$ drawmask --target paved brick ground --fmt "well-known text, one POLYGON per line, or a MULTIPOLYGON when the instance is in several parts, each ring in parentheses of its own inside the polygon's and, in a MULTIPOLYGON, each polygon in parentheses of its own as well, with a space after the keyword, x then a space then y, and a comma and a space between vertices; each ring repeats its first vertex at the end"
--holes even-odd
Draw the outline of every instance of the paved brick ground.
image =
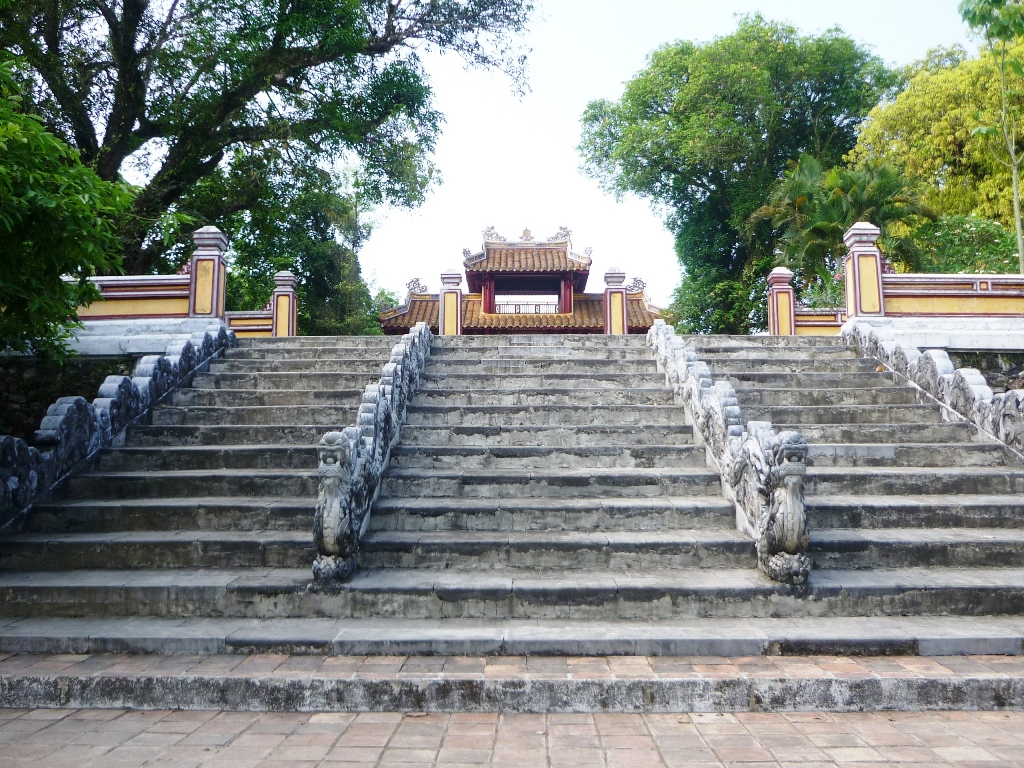
POLYGON ((1024 768, 1024 712, 974 713, 963 712, 846 714, 558 715, 435 714, 409 713, 323 714, 94 710, 7 710, 0 710, 0 767, 96 768, 293 768, 375 766, 523 766, 595 765, 640 768, 647 766, 736 766, 742 768, 839 766, 972 767, 1024 768))

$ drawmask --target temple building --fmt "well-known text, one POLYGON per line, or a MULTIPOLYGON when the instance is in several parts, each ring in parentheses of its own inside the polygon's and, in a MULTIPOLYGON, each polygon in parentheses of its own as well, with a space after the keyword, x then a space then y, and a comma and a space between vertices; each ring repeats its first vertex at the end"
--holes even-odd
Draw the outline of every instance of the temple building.
POLYGON ((433 332, 441 335, 531 333, 634 334, 646 333, 660 313, 650 302, 641 279, 625 285, 626 273, 612 267, 604 276, 606 287, 602 293, 586 293, 591 264, 590 248, 581 255, 572 251, 570 231, 563 227, 549 240, 535 240, 528 229, 516 240, 507 240, 492 228, 485 229, 482 250, 476 253, 464 249, 464 269, 468 292, 462 293, 462 273, 452 270, 441 274, 441 293, 431 295, 417 278, 409 283, 406 303, 380 313, 381 328, 389 335, 406 334, 417 322, 428 322, 433 332))

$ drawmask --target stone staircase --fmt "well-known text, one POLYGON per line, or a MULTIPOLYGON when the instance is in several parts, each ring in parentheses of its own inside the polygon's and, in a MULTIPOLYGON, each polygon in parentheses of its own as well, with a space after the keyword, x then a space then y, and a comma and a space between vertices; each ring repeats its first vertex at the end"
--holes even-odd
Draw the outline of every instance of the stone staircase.
POLYGON ((811 445, 807 492, 815 570, 804 588, 771 583, 757 572, 753 543, 735 529, 735 514, 642 337, 564 336, 437 338, 372 515, 358 573, 336 593, 310 591, 311 517, 316 489, 315 442, 327 429, 353 423, 358 392, 378 376, 391 340, 302 340, 254 344, 237 351, 130 436, 126 447, 105 452, 96 471, 73 479, 66 500, 36 507, 27 532, 0 545, 0 649, 74 652, 130 649, 168 652, 273 651, 361 654, 612 654, 753 655, 765 653, 1021 653, 1024 624, 1024 470, 1014 453, 966 424, 943 422, 938 406, 833 339, 691 337, 716 377, 731 380, 747 419, 769 419, 779 429, 798 429, 811 445))

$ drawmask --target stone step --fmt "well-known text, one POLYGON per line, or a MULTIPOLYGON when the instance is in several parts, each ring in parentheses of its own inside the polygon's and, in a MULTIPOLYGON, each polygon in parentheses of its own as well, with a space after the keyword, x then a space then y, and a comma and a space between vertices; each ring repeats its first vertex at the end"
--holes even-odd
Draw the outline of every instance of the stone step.
POLYGON ((75 475, 68 479, 67 491, 69 498, 120 499, 203 496, 287 496, 304 497, 315 496, 318 491, 318 477, 314 468, 302 470, 204 470, 125 472, 91 472, 75 475))
POLYGON ((808 447, 808 465, 823 467, 871 466, 930 467, 955 466, 993 466, 1020 465, 1017 457, 1002 443, 961 442, 957 443, 863 443, 857 444, 811 443, 808 447))
POLYGON ((379 377, 383 363, 370 360, 342 358, 325 358, 290 360, 273 358, 265 360, 234 360, 214 361, 210 362, 210 374, 239 373, 274 373, 331 372, 347 375, 366 375, 379 377))
POLYGON ((476 571, 510 568, 578 570, 583 569, 621 571, 695 567, 718 568, 756 568, 756 556, 753 540, 735 530, 677 529, 666 531, 486 531, 433 532, 377 531, 364 538, 359 564, 367 568, 425 568, 476 571))
POLYGON ((659 469, 601 469, 588 467, 577 469, 534 469, 511 474, 499 471, 475 470, 389 469, 381 485, 381 496, 386 497, 514 498, 576 498, 581 496, 622 497, 705 495, 721 493, 719 473, 702 468, 669 470, 659 469))
POLYGON ((1024 470, 995 467, 836 467, 809 467, 805 477, 806 494, 816 496, 861 494, 868 495, 958 494, 1024 494, 1024 470))
POLYGON ((816 568, 826 569, 928 567, 976 568, 1024 567, 1024 529, 993 528, 969 529, 884 528, 880 529, 812 529, 808 553, 816 568))
POLYGON ((509 568, 489 573, 419 569, 362 569, 336 593, 309 591, 310 569, 261 568, 41 571, 0 572, 0 616, 31 616, 300 617, 438 619, 444 618, 601 619, 764 618, 930 615, 1011 616, 1024 613, 1024 570, 1011 568, 933 568, 878 570, 813 570, 806 586, 798 588, 771 582, 752 569, 692 568, 638 572, 521 570, 509 568))
POLYGON ((172 446, 108 449, 101 454, 97 470, 115 472, 153 470, 164 471, 202 469, 316 469, 318 461, 316 445, 213 445, 209 446, 172 446))
POLYGON ((555 346, 519 346, 500 345, 490 348, 440 348, 431 353, 431 360, 436 364, 462 363, 482 359, 496 359, 559 360, 646 361, 652 359, 652 351, 649 347, 629 346, 584 347, 563 345, 555 346))
POLYGON ((332 427, 310 424, 271 425, 168 425, 131 427, 126 434, 126 445, 130 447, 179 446, 215 446, 265 444, 309 446, 317 444, 320 439, 332 427))
POLYGON ((379 380, 381 372, 380 368, 365 373, 313 372, 286 373, 282 372, 212 373, 195 374, 192 387, 203 390, 229 389, 234 390, 302 390, 321 391, 354 390, 362 391, 366 386, 379 380))
POLYGON ((381 497, 375 503, 369 529, 376 531, 598 531, 661 531, 683 529, 735 530, 735 507, 721 495, 676 497, 668 496, 628 498, 504 498, 498 499, 381 497))
POLYGON ((239 348, 225 350, 224 361, 245 360, 312 360, 324 358, 335 359, 357 360, 382 366, 389 360, 391 348, 364 347, 347 345, 325 346, 303 345, 296 347, 254 348, 239 348))
POLYGON ((571 360, 512 358, 482 358, 445 362, 441 362, 431 359, 425 367, 425 372, 433 374, 474 373, 478 375, 496 374, 503 376, 507 373, 521 375, 574 374, 579 377, 588 377, 591 372, 645 375, 654 375, 657 371, 657 364, 653 359, 641 360, 608 360, 592 358, 580 358, 571 360))
POLYGON ((754 388, 737 391, 737 399, 743 409, 759 407, 793 407, 798 406, 834 407, 871 405, 906 405, 919 403, 919 391, 912 387, 886 386, 858 388, 823 388, 819 389, 803 388, 769 389, 754 388))
POLYGON ((255 349, 284 350, 309 346, 329 348, 334 347, 357 347, 378 349, 386 356, 401 337, 373 336, 292 336, 290 337, 251 338, 238 338, 238 347, 244 349, 255 349))
POLYGON ((656 468, 705 467, 705 451, 703 447, 688 445, 651 445, 640 447, 602 446, 585 447, 557 446, 499 446, 481 447, 459 446, 412 446, 401 444, 393 448, 391 466, 403 468, 468 469, 489 469, 507 471, 538 468, 656 468))
POLYGON ((260 425, 323 424, 323 432, 355 424, 359 403, 343 405, 252 406, 246 407, 208 406, 161 406, 152 411, 152 422, 154 426, 169 425, 260 425))
POLYGON ((901 386, 894 373, 887 371, 879 372, 874 370, 867 372, 824 372, 811 370, 797 373, 790 373, 751 371, 723 373, 716 373, 714 378, 728 380, 738 392, 754 392, 764 390, 819 389, 839 389, 901 386))
POLYGON ((77 533, 28 533, 0 539, 0 570, 7 571, 99 569, 231 568, 273 567, 298 568, 311 566, 315 556, 312 531, 281 530, 263 531, 183 530, 161 531, 128 531, 77 533))
POLYGON ((740 359, 728 357, 710 358, 706 361, 714 377, 753 372, 788 373, 824 372, 839 373, 863 373, 876 371, 880 364, 875 358, 852 358, 841 357, 831 358, 765 357, 740 359))
MULTIPOLYGON (((810 443, 860 444, 871 443, 955 443, 981 440, 977 428, 966 422, 937 422, 931 423, 878 423, 812 424, 773 422, 773 426, 776 431, 796 430, 810 443)), ((745 418, 752 418, 744 411, 745 418)))
POLYGON ((1024 498, 1018 495, 950 494, 923 493, 912 495, 855 495, 833 494, 826 496, 807 495, 805 502, 811 530, 833 528, 877 529, 882 528, 951 528, 962 529, 985 528, 1024 528, 1024 498))
POLYGON ((316 498, 236 497, 206 497, 190 496, 183 498, 151 497, 134 499, 63 499, 34 505, 26 523, 27 532, 66 533, 95 532, 201 530, 220 531, 294 530, 307 532, 312 530, 316 498))
POLYGON ((938 425, 941 421, 941 413, 937 404, 926 403, 907 405, 838 405, 804 406, 800 405, 788 406, 748 406, 740 401, 744 418, 748 420, 757 420, 796 425, 812 424, 819 425, 876 424, 888 424, 926 423, 933 419, 938 425))
POLYGON ((646 388, 635 387, 614 389, 585 387, 571 388, 525 388, 516 390, 510 389, 475 388, 467 390, 441 389, 420 390, 414 397, 411 403, 417 406, 499 406, 566 405, 634 405, 673 404, 674 398, 672 390, 663 385, 658 387, 646 388))
MULTIPOLYGON (((577 373, 507 373, 500 376, 490 376, 485 379, 488 388, 517 391, 521 389, 542 389, 546 388, 569 389, 579 386, 581 376, 577 373)), ((612 372, 593 372, 586 374, 585 386, 589 388, 622 389, 634 387, 643 388, 662 388, 666 386, 666 378, 662 373, 632 374, 612 372)), ((481 384, 481 373, 450 373, 435 368, 433 372, 421 374, 419 391, 425 393, 439 390, 447 392, 470 392, 481 384)))
POLYGON ((1007 697, 1008 682, 1022 679, 1011 657, 1022 655, 1024 618, 986 615, 982 617, 878 617, 767 619, 601 620, 346 619, 94 618, 22 618, 0 622, 0 652, 38 654, 171 654, 195 656, 148 668, 143 686, 132 663, 112 668, 119 658, 31 658, 0 672, 9 706, 31 707, 164 708, 310 709, 320 712, 376 707, 405 710, 564 712, 597 711, 794 711, 959 708, 965 700, 980 709, 1021 708, 1024 697, 1007 697), (568 656, 653 656, 616 663, 577 675, 568 656), (238 662, 251 653, 296 654, 299 658, 253 657, 254 666, 276 667, 275 672, 245 674, 238 662), (928 661, 928 675, 921 674, 919 661, 898 665, 893 655, 956 657, 986 653, 985 657, 928 661), (994 683, 986 699, 964 683, 994 683), (381 655, 393 656, 389 663, 337 656, 381 655), (544 657, 540 674, 522 657, 544 657), (324 655, 321 673, 308 654, 324 655), (465 667, 465 657, 492 657, 465 667), (894 684, 882 695, 877 686, 887 682, 894 684), (183 694, 181 680, 185 674, 190 684, 183 694), (786 658, 807 654, 827 659, 786 658), (750 657, 765 657, 753 666, 750 657))
POLYGON ((332 405, 356 406, 360 403, 364 389, 313 390, 305 389, 281 390, 259 389, 206 389, 188 388, 175 391, 172 397, 171 404, 178 407, 199 406, 234 407, 256 407, 310 405, 332 405))
POLYGON ((472 335, 443 337, 435 336, 433 342, 433 350, 477 348, 490 349, 499 346, 509 346, 525 348, 554 346, 559 347, 566 346, 573 347, 600 348, 608 346, 623 347, 648 348, 645 334, 617 336, 598 334, 501 334, 497 335, 472 335))
POLYGON ((785 359, 789 360, 796 359, 831 361, 838 359, 859 357, 856 348, 841 346, 823 347, 778 347, 754 345, 719 344, 704 346, 697 348, 699 358, 708 362, 714 360, 785 359))
POLYGON ((411 425, 434 426, 576 426, 614 424, 641 426, 654 425, 681 425, 685 423, 685 409, 681 406, 657 405, 548 405, 526 406, 421 406, 415 405, 408 408, 407 423, 411 425))
POLYGON ((691 426, 683 424, 645 424, 642 430, 631 424, 612 424, 577 426, 568 425, 514 426, 441 426, 406 424, 401 429, 401 445, 410 447, 441 446, 487 447, 496 446, 571 447, 673 445, 688 445, 693 443, 693 431, 691 426))
POLYGON ((687 345, 700 349, 710 347, 733 346, 740 348, 748 348, 752 347, 770 349, 776 348, 793 349, 817 348, 823 350, 846 347, 839 338, 822 336, 792 336, 705 334, 680 335, 687 345))

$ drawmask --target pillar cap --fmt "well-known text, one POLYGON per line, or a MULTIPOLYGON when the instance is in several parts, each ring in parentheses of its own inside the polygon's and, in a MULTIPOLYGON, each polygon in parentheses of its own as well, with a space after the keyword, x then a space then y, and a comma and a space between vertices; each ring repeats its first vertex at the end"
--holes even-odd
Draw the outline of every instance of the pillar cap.
POLYGON ((626 273, 618 267, 612 267, 604 273, 604 281, 607 287, 620 287, 625 283, 626 273))
POLYGON ((462 273, 457 269, 448 269, 441 273, 441 281, 443 286, 453 288, 457 288, 461 286, 462 280, 462 273))
POLYGON ((844 236, 844 244, 851 249, 855 247, 874 247, 880 235, 880 229, 869 222, 862 221, 856 223, 848 230, 844 236))
POLYGON ((212 250, 222 254, 227 250, 228 243, 228 239, 221 230, 214 226, 207 226, 196 230, 193 234, 193 238, 198 250, 212 250))
POLYGON ((284 270, 276 273, 273 277, 276 289, 295 289, 297 285, 297 277, 290 271, 284 270))
POLYGON ((767 281, 770 286, 781 285, 790 286, 794 273, 784 266, 774 267, 767 277, 767 281))

